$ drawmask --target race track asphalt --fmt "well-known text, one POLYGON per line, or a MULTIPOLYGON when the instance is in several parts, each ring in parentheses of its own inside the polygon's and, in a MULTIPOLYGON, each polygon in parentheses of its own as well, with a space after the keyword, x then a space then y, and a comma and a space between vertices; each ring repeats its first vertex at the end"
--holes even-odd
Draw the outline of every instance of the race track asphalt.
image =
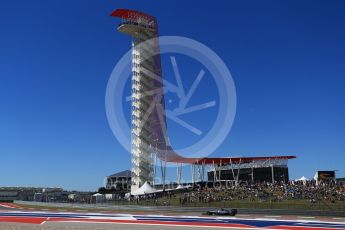
POLYGON ((198 228, 209 229, 245 229, 306 230, 341 230, 345 229, 345 217, 331 217, 274 215, 269 213, 257 215, 239 214, 235 217, 202 216, 198 213, 174 212, 166 213, 161 210, 157 210, 153 212, 152 208, 142 207, 137 210, 131 206, 133 213, 129 212, 125 213, 118 210, 68 210, 50 210, 43 207, 26 207, 19 204, 0 203, 0 230, 76 230, 106 230, 111 229, 146 230, 194 229, 198 228))
MULTIPOLYGON (((91 223, 93 224, 87 223, 60 223, 52 222, 50 223, 46 223, 43 225, 33 225, 13 223, 0 223, 0 229, 3 230, 172 230, 176 229, 191 230, 196 230, 196 227, 188 227, 166 226, 150 226, 146 225, 144 226, 138 225, 116 224, 99 224, 91 223)), ((223 228, 211 228, 214 229, 225 229, 223 228)), ((241 229, 231 228, 234 230, 239 230, 241 229)))

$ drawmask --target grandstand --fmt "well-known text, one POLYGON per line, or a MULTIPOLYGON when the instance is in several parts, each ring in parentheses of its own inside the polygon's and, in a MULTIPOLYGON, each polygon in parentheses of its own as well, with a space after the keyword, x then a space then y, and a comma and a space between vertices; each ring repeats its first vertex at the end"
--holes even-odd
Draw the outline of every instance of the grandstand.
POLYGON ((208 181, 216 182, 219 181, 234 181, 236 185, 240 181, 250 183, 252 184, 260 182, 272 182, 279 181, 287 182, 289 181, 288 160, 296 158, 295 156, 274 156, 272 157, 248 157, 226 158, 216 158, 218 159, 207 158, 204 160, 209 162, 212 161, 212 169, 208 171, 208 181))

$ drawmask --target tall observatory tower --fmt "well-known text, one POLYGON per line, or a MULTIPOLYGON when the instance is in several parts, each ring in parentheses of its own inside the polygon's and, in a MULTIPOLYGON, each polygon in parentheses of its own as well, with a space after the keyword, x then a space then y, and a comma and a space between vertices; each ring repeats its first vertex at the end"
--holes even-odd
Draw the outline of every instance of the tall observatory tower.
POLYGON ((167 147, 165 139, 166 133, 166 127, 162 79, 161 62, 159 52, 159 47, 157 23, 156 18, 146 14, 137 11, 124 9, 117 9, 110 15, 121 18, 121 22, 117 28, 118 31, 126 34, 132 36, 132 79, 131 88, 132 92, 131 97, 132 101, 131 122, 131 144, 132 166, 132 183, 131 192, 135 191, 146 182, 153 182, 154 178, 155 157, 153 152, 155 148, 163 149, 167 147), (150 39, 150 42, 144 42, 150 39))

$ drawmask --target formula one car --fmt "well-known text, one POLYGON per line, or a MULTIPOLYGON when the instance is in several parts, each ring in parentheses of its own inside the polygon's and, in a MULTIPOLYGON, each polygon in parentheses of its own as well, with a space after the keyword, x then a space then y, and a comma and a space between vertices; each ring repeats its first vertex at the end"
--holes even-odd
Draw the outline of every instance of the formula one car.
POLYGON ((212 211, 208 211, 202 214, 205 215, 209 215, 224 216, 235 216, 237 213, 237 209, 229 209, 231 210, 223 209, 223 208, 218 210, 212 211))

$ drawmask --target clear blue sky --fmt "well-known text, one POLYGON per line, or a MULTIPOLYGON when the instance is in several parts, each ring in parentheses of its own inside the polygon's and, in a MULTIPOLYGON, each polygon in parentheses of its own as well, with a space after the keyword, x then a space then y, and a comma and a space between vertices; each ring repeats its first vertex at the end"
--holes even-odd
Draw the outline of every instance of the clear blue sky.
MULTIPOLYGON (((212 156, 227 156, 232 155, 253 156, 283 154, 297 155, 298 159, 290 161, 290 177, 312 176, 317 169, 338 170, 338 175, 345 177, 345 107, 345 2, 340 0, 326 1, 143 1, 65 1, 21 1, 1 1, 0 11, 0 186, 61 186, 67 189, 94 190, 101 186, 104 177, 114 172, 130 168, 130 156, 115 139, 107 122, 104 102, 106 85, 113 67, 130 46, 130 38, 115 31, 118 20, 108 16, 115 8, 130 8, 146 12, 158 17, 160 35, 178 35, 198 40, 214 50, 230 68, 237 90, 238 103, 237 112, 233 127, 225 141, 212 156)), ((168 123, 172 142, 177 145, 184 145, 183 141, 193 141, 193 135, 189 133, 190 139, 178 138, 179 132, 173 123, 168 123)), ((180 71, 194 78, 193 66, 184 65, 180 71)), ((208 120, 206 116, 196 116, 192 118, 206 129, 200 121, 208 120)), ((199 90, 209 92, 208 84, 203 84, 199 90)), ((166 75, 169 69, 168 62, 163 62, 166 75)), ((207 99, 200 97, 193 100, 201 102, 207 99)), ((183 57, 177 60, 183 63, 183 57)))

